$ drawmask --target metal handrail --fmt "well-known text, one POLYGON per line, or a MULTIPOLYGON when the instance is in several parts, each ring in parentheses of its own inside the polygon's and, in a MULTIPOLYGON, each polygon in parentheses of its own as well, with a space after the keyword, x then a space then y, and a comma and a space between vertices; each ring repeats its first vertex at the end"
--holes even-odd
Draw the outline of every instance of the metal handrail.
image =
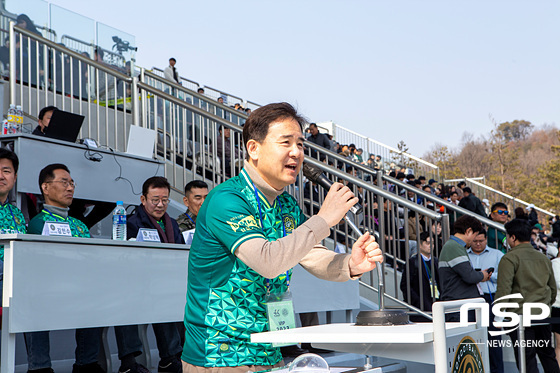
POLYGON ((395 153, 399 154, 403 154, 410 158, 414 160, 430 167, 434 169, 439 169, 439 167, 435 165, 420 158, 414 156, 406 152, 397 149, 368 137, 346 128, 338 125, 335 126, 342 128, 345 131, 349 132, 364 139, 372 142, 376 144, 384 147, 395 153))
POLYGON ((196 106, 187 102, 167 93, 162 91, 143 82, 139 81, 137 85, 139 88, 147 91, 173 103, 181 107, 192 111, 197 114, 201 115, 213 121, 215 121, 219 124, 234 130, 241 132, 242 131, 242 127, 235 124, 215 115, 196 106))
POLYGON ((369 167, 359 163, 357 163, 349 159, 344 157, 333 151, 320 146, 308 140, 304 140, 304 145, 318 152, 318 153, 326 155, 329 159, 333 159, 338 161, 344 163, 348 164, 360 171, 365 172, 374 176, 376 175, 377 171, 369 167))
MULTIPOLYGON (((210 104, 219 106, 219 108, 230 113, 238 116, 247 120, 248 116, 247 115, 235 109, 229 107, 225 105, 221 105, 218 103, 209 101, 207 96, 200 94, 189 89, 175 82, 172 82, 148 70, 144 70, 144 74, 149 77, 169 86, 174 88, 182 92, 190 95, 210 104)), ((196 113, 205 115, 212 114, 207 111, 203 110, 196 113)), ((160 89, 153 93, 161 94, 162 92, 160 89)), ((225 120, 222 117, 220 123, 225 120)), ((226 121, 223 123, 232 123, 226 121)), ((197 108, 196 106, 192 105, 192 107, 197 108)), ((184 102, 186 101, 178 100, 184 102)))
POLYGON ((482 223, 489 227, 494 228, 500 231, 505 232, 504 226, 491 220, 486 217, 479 215, 471 211, 458 206, 439 197, 433 195, 408 184, 386 175, 382 178, 404 189, 414 191, 418 195, 440 205, 444 206, 445 208, 455 212, 460 213, 464 215, 470 215, 475 217, 482 223))
MULTIPOLYGON (((187 81, 197 86, 198 87, 200 87, 200 85, 199 83, 194 81, 187 78, 185 78, 181 76, 182 77, 180 77, 182 81, 187 81)), ((158 71, 162 73, 164 73, 164 70, 161 69, 156 67, 152 67, 152 70, 158 71)), ((150 70, 145 70, 148 71, 150 70)))
POLYGON ((305 162, 309 163, 322 170, 337 177, 345 179, 355 185, 393 202, 395 202, 402 206, 407 208, 412 211, 417 212, 437 221, 442 221, 442 215, 421 205, 412 202, 406 199, 404 199, 393 193, 385 190, 375 185, 369 184, 360 179, 343 172, 311 157, 305 155, 305 162))
MULTIPOLYGON (((450 210, 465 215, 470 215, 475 217, 484 224, 492 228, 498 229, 500 231, 505 232, 504 226, 485 217, 478 215, 471 211, 465 209, 434 195, 384 174, 382 174, 383 180, 395 185, 402 189, 413 191, 417 195, 437 204, 441 205, 450 210)), ((376 171, 370 168, 342 157, 331 151, 308 141, 305 141, 305 145, 324 154, 337 160, 351 164, 351 166, 356 168, 373 176, 377 175, 376 171)), ((404 198, 400 197, 396 200, 401 204, 405 205, 404 201, 419 206, 419 205, 409 201, 404 198)), ((396 195, 379 188, 384 192, 389 194, 394 197, 396 195)), ((365 183, 360 179, 355 179, 360 181, 365 185, 370 185, 365 183)), ((314 160, 319 163, 324 167, 324 163, 314 160)), ((345 178, 349 177, 346 173, 345 178)), ((378 193, 377 188, 374 192, 378 193)))
POLYGON ((261 107, 263 105, 247 100, 249 101, 246 101, 247 104, 251 104, 257 107, 261 107))
POLYGON ((228 93, 212 87, 205 85, 204 87, 220 93, 226 95, 230 97, 235 98, 242 102, 244 102, 244 100, 242 98, 228 93))
POLYGON ((14 30, 17 32, 27 36, 40 42, 50 47, 63 50, 65 54, 67 54, 73 58, 89 64, 100 70, 115 76, 119 79, 126 81, 128 83, 132 83, 132 78, 129 76, 104 64, 102 64, 94 60, 95 59, 88 58, 64 46, 54 42, 50 41, 50 40, 26 30, 19 27, 14 24, 14 30))
MULTIPOLYGON (((466 177, 460 180, 467 181, 477 186, 499 195, 512 201, 527 206, 531 204, 527 202, 517 198, 495 189, 491 187, 474 180, 474 179, 466 177)), ((554 218, 555 214, 541 208, 535 206, 535 210, 543 213, 554 218)), ((446 180, 443 182, 449 182, 454 180, 446 180)))
MULTIPOLYGON (((11 26, 10 31, 13 30, 13 31, 30 38, 50 47, 63 52, 74 59, 83 62, 96 68, 97 69, 122 80, 127 83, 132 83, 132 79, 129 75, 124 74, 119 71, 98 62, 90 58, 88 58, 64 46, 31 32, 28 30, 16 26, 14 22, 10 22, 11 26)), ((16 102, 16 83, 15 79, 10 79, 10 102, 16 102)), ((13 76, 15 76, 15 52, 13 55, 14 58, 13 65, 11 60, 10 69, 13 69, 13 76)), ((15 34, 14 39, 13 47, 15 50, 15 34)), ((10 32, 10 40, 12 40, 12 36, 10 32)))

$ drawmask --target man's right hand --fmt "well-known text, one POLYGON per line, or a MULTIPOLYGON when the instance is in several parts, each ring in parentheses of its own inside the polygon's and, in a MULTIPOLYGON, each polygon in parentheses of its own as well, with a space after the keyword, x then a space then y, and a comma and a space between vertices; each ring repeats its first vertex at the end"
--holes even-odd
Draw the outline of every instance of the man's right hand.
POLYGON ((489 280, 492 273, 490 271, 490 273, 485 269, 486 270, 482 270, 481 273, 483 273, 484 277, 482 281, 480 282, 484 282, 489 280))
POLYGON ((348 187, 340 183, 336 182, 330 188, 317 215, 323 218, 327 223, 331 227, 335 226, 342 219, 353 205, 359 202, 359 200, 348 187))

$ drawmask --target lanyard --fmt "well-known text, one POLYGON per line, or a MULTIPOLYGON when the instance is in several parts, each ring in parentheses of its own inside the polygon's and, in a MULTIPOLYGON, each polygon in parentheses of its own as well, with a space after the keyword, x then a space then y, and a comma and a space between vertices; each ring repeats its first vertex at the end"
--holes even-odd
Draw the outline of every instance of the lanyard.
MULTIPOLYGON (((261 228, 262 230, 264 226, 263 222, 263 218, 261 208, 260 197, 259 197, 257 189, 253 182, 251 180, 252 186, 253 184, 254 191, 258 206, 259 213, 259 217, 261 224, 261 228)), ((286 235, 285 225, 284 224, 282 212, 282 206, 280 201, 277 196, 276 201, 278 202, 280 209, 280 214, 282 223, 282 227, 283 237, 287 236, 286 235)), ((290 280, 289 271, 290 270, 286 271, 286 281, 288 290, 289 290, 290 284, 290 280)), ((270 283, 269 279, 266 279, 266 283, 267 291, 270 292, 270 283)))
POLYGON ((193 224, 196 224, 190 216, 189 217, 188 211, 187 209, 187 212, 185 214, 188 218, 193 224))
POLYGON ((51 213, 48 209, 45 208, 42 210, 52 216, 54 220, 58 222, 60 221, 62 222, 66 222, 70 225, 68 226, 72 226, 72 225, 69 219, 62 217, 62 216, 51 213))
POLYGON ((431 273, 423 257, 421 256, 422 261, 426 270, 429 280, 431 281, 431 273))
MULTIPOLYGON (((491 290, 490 292, 490 287, 488 283, 487 284, 488 292, 490 299, 491 303, 493 303, 493 298, 491 290)), ((487 280, 490 281, 490 280, 491 279, 487 280)))

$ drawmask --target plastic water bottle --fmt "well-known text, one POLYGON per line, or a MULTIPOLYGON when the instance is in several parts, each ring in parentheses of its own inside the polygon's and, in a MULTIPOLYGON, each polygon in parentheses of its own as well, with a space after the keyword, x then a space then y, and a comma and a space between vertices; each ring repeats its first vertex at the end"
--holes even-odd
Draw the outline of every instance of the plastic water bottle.
POLYGON ((23 125, 23 110, 21 105, 18 105, 16 108, 16 125, 14 128, 14 132, 12 133, 20 133, 23 125))
POLYGON ((9 111, 8 109, 7 121, 6 125, 3 125, 2 132, 3 135, 8 135, 12 133, 12 129, 16 124, 16 117, 17 113, 16 112, 16 108, 15 104, 10 104, 9 111))
POLYGON ((113 221, 112 240, 127 240, 127 230, 126 215, 126 211, 123 205, 123 201, 117 201, 117 205, 113 212, 113 221))

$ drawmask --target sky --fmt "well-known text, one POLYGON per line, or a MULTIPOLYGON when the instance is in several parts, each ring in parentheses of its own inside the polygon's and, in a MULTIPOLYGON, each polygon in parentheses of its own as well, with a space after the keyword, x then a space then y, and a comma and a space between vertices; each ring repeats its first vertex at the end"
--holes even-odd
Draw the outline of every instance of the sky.
MULTIPOLYGON (((421 156, 436 144, 457 148, 464 132, 487 136, 495 123, 524 119, 538 126, 545 124, 560 125, 560 1, 519 1, 347 0, 316 0, 249 1, 202 0, 165 1, 51 0, 51 4, 62 7, 135 36, 137 66, 166 68, 169 57, 176 57, 178 70, 182 76, 260 104, 285 101, 295 105, 301 113, 314 122, 333 121, 337 124, 394 147, 401 139, 408 145, 410 153, 421 156)), ((52 16, 76 33, 93 28, 89 20, 73 21, 73 16, 61 16, 59 11, 52 16)), ((24 0, 25 5, 34 5, 41 0, 24 0)), ((7 0, 7 5, 18 4, 19 0, 7 0)))

